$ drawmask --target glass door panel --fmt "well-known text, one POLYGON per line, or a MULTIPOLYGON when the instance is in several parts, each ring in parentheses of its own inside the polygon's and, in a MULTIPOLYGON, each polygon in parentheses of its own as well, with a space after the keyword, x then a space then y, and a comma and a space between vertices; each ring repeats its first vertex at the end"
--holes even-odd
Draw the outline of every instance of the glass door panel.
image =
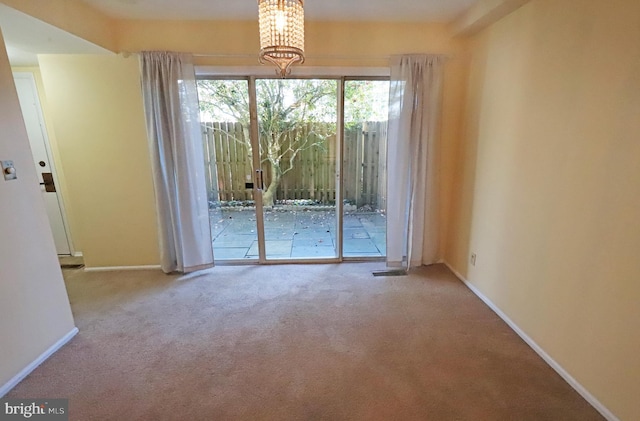
POLYGON ((258 260, 258 244, 256 215, 252 181, 254 170, 252 160, 252 149, 250 140, 249 89, 247 80, 198 80, 198 89, 203 136, 203 145, 205 160, 205 166, 214 254, 215 260, 258 260))
POLYGON ((304 259, 337 258, 336 187, 336 177, 337 80, 301 79, 257 79, 256 90, 260 161, 264 186, 262 195, 266 259, 304 259))
POLYGON ((344 118, 342 175, 343 180, 343 257, 379 257, 386 256, 386 160, 389 81, 383 80, 345 80, 344 85, 344 118))

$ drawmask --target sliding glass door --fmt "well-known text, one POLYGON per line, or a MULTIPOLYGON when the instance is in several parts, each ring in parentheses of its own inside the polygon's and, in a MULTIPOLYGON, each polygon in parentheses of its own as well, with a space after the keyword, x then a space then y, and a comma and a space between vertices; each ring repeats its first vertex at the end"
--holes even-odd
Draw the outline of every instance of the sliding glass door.
POLYGON ((336 172, 337 94, 338 80, 302 79, 258 79, 256 83, 257 107, 260 148, 260 162, 264 184, 262 195, 266 259, 302 259, 337 258, 336 188, 337 184, 336 172))
POLYGON ((386 159, 389 82, 385 80, 345 80, 344 85, 344 106, 343 157, 342 173, 343 183, 343 256, 356 258, 369 257, 386 257, 386 159))
POLYGON ((334 79, 205 79, 198 81, 214 252, 217 261, 339 261, 342 257, 353 258, 383 257, 386 225, 384 217, 385 198, 386 108, 388 81, 369 81, 334 79))
POLYGON ((255 208, 255 195, 252 183, 254 176, 250 130, 249 85, 247 80, 200 80, 198 84, 205 162, 205 171, 208 191, 209 209, 215 260, 258 260, 257 248, 258 240, 257 220, 255 208))

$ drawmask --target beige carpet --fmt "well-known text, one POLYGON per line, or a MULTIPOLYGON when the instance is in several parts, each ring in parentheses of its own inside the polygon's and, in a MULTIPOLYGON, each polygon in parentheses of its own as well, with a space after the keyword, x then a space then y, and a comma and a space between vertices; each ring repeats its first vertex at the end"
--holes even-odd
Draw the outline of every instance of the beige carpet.
POLYGON ((55 397, 69 398, 71 420, 546 420, 601 420, 597 413, 458 280, 443 266, 426 267, 407 277, 372 277, 371 271, 383 269, 382 262, 338 265, 301 265, 217 267, 207 274, 181 278, 152 271, 86 273, 81 270, 65 271, 65 275, 79 335, 8 394, 8 398, 55 397))

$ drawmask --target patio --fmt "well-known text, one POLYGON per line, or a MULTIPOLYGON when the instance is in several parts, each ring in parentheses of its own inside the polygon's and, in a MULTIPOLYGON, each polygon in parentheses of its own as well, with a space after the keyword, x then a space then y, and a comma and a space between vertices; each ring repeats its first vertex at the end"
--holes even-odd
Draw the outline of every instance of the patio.
MULTIPOLYGON (((265 210, 265 242, 267 259, 316 258, 329 258, 336 257, 336 225, 335 209, 327 207, 316 209, 309 207, 292 209, 284 207, 265 210)), ((247 208, 219 208, 210 211, 214 256, 216 260, 258 259, 258 243, 255 211, 253 207, 247 208)), ((343 257, 384 257, 386 253, 386 219, 384 215, 376 212, 350 212, 343 215, 343 257)))

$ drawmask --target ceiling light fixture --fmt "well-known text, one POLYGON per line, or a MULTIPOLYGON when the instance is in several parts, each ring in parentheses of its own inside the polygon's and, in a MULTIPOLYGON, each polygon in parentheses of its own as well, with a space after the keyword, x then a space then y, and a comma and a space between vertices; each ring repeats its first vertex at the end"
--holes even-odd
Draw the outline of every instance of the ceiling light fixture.
POLYGON ((291 72, 290 66, 296 63, 303 63, 305 59, 304 54, 304 8, 303 0, 258 0, 259 12, 260 52, 259 57, 260 63, 270 62, 278 67, 277 74, 284 78, 291 72))

